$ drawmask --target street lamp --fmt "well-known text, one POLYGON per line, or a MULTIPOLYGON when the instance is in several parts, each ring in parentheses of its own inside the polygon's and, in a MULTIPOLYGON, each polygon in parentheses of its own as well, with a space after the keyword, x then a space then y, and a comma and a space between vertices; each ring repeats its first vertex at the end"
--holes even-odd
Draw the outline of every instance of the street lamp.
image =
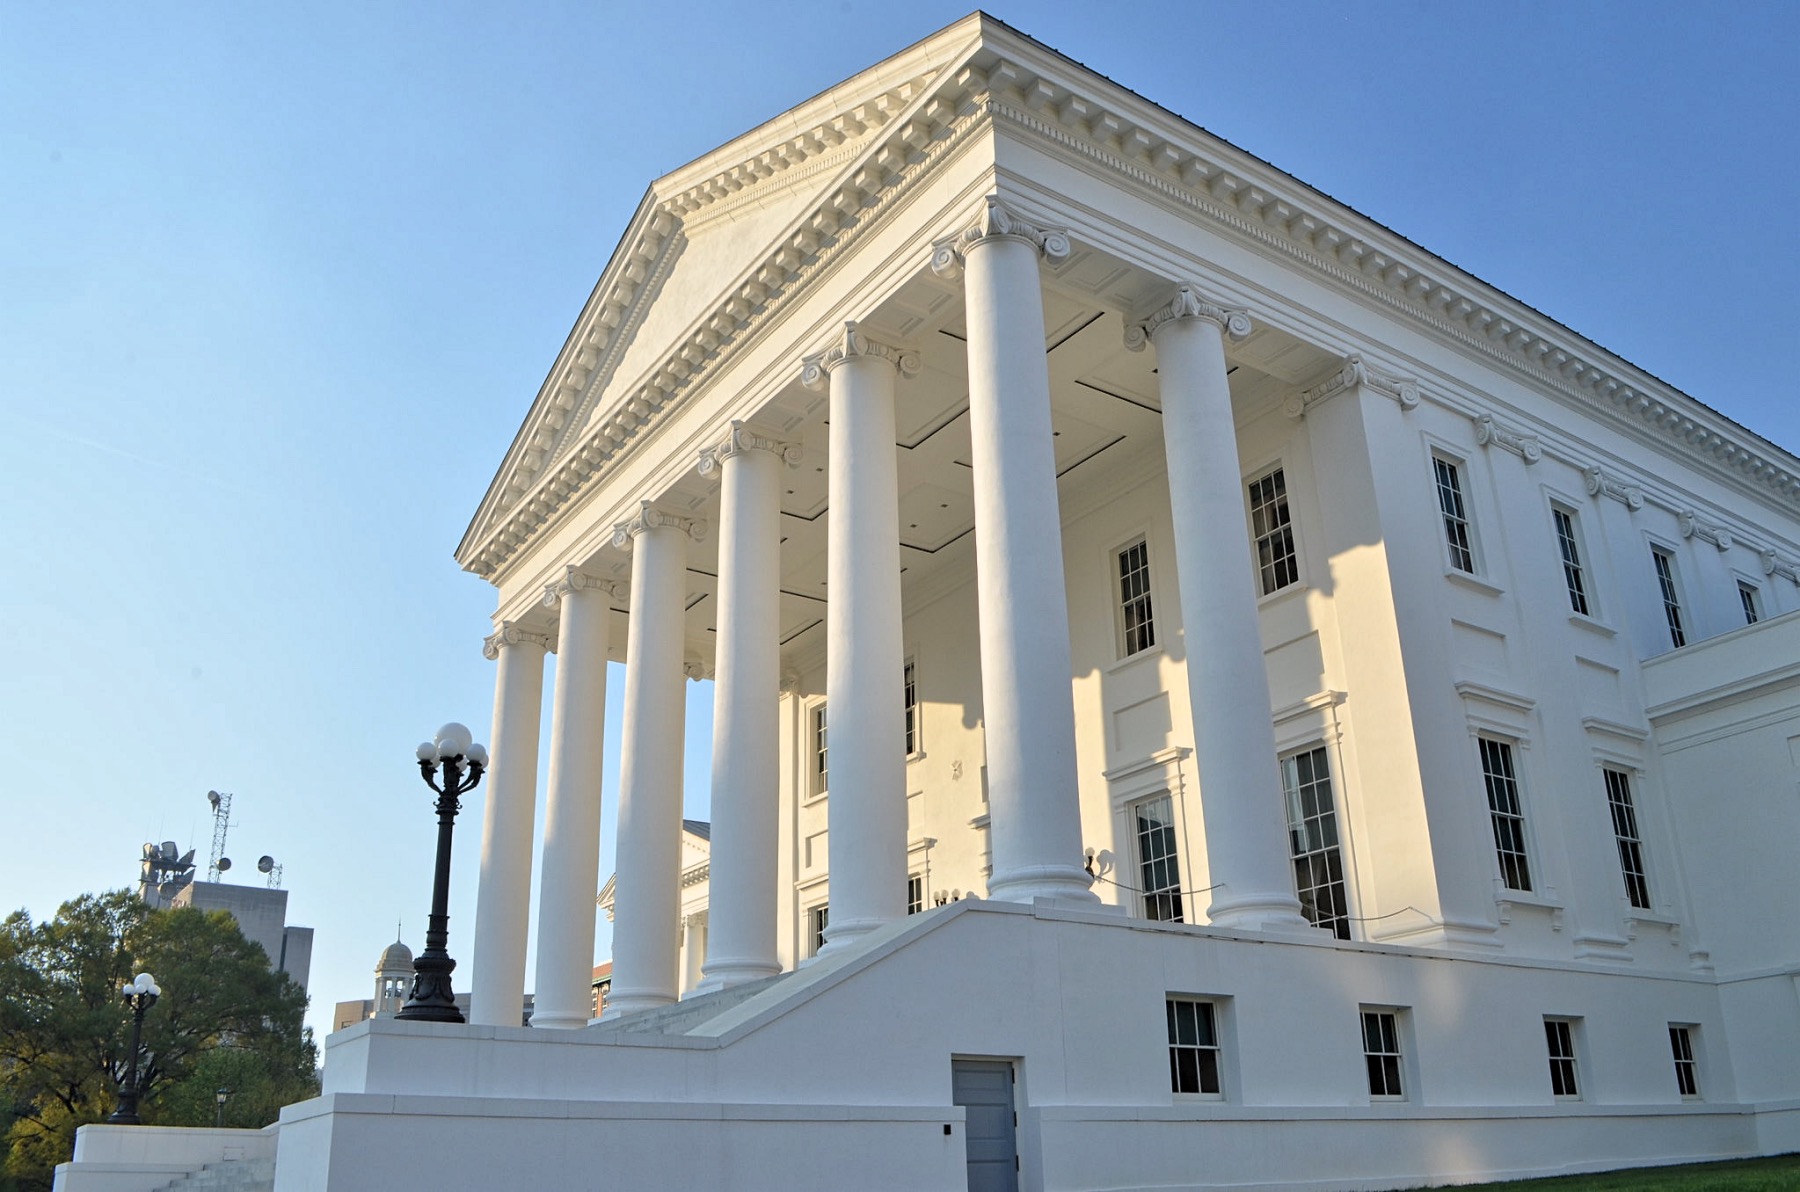
POLYGON ((216 1114, 215 1127, 222 1128, 226 1103, 231 1091, 225 1087, 219 1087, 215 1093, 216 1114))
POLYGON ((460 1023, 466 1021, 454 1001, 450 977, 456 963, 447 953, 447 903, 454 818, 460 809, 460 796, 477 787, 488 761, 486 750, 472 741, 469 729, 455 722, 442 726, 433 742, 419 745, 416 754, 422 778, 437 794, 438 835, 432 906, 427 925, 424 950, 414 961, 415 976, 409 998, 395 1017, 406 1020, 460 1023))
POLYGON ((121 985, 121 995, 134 1015, 125 1077, 120 1084, 117 1107, 107 1120, 108 1124, 135 1125, 142 1124, 137 1112, 138 1099, 140 1094, 138 1075, 142 1025, 146 1011, 158 1000, 161 990, 150 973, 139 973, 133 982, 121 985))

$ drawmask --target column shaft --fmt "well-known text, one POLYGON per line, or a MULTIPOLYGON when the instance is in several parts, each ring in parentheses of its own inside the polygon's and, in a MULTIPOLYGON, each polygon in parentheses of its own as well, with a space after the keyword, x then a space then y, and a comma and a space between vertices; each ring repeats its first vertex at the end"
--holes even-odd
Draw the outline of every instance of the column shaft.
POLYGON ((906 876, 903 675, 895 415, 896 362, 850 328, 830 370, 827 687, 830 740, 829 842, 830 910, 826 949, 835 949, 904 913, 906 876))
POLYGON ((1286 827, 1257 609, 1221 323, 1230 317, 1247 326, 1241 313, 1214 309, 1185 290, 1151 334, 1157 354, 1181 612, 1195 741, 1194 763, 1200 789, 1210 872, 1218 887, 1208 913, 1212 922, 1227 926, 1306 926, 1293 890, 1286 840, 1286 827), (1191 313, 1205 307, 1217 318, 1191 313))
POLYGON ((601 586, 572 570, 566 580, 548 589, 546 602, 560 602, 559 653, 554 689, 537 942, 533 1027, 572 1028, 586 1025, 591 1016, 591 989, 598 880, 601 794, 610 585, 601 586))
POLYGON ((615 533, 615 544, 628 541, 634 551, 621 750, 620 802, 616 870, 612 992, 605 1018, 671 1003, 677 999, 678 908, 685 710, 684 639, 686 530, 677 521, 646 507, 642 514, 615 533))
POLYGON ((780 972, 776 951, 778 789, 780 457, 736 426, 724 449, 703 460, 702 471, 722 471, 711 800, 710 924, 702 990, 722 988, 780 972))
POLYGON ((544 663, 547 640, 508 625, 488 640, 485 653, 498 660, 475 927, 469 978, 471 994, 470 1022, 480 1025, 520 1026, 522 1015, 544 663))
POLYGON ((1072 670, 1037 243, 1016 234, 988 234, 966 245, 965 282, 983 710, 988 772, 993 867, 989 896, 1027 903, 1040 896, 1094 901, 1084 869, 1075 758, 1072 670))

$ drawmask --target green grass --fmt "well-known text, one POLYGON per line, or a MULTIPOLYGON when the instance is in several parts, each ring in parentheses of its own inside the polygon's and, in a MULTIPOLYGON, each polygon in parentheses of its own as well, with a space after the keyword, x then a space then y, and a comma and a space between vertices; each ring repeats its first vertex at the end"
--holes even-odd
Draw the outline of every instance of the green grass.
POLYGON ((1773 1157, 1623 1170, 1591 1174, 1462 1186, 1476 1188, 1483 1192, 1800 1192, 1800 1153, 1773 1157))

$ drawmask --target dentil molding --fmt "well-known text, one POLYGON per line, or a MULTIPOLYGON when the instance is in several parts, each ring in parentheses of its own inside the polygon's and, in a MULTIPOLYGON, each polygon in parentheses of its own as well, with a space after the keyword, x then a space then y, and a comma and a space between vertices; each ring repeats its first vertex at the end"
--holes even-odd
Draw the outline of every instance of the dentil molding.
POLYGON ((1066 229, 1045 229, 1026 221, 1010 208, 995 194, 985 198, 984 209, 975 224, 955 235, 934 243, 930 264, 933 272, 944 279, 954 281, 960 277, 969 249, 985 241, 996 238, 1020 239, 1033 245, 1046 260, 1059 261, 1069 257, 1071 246, 1066 229))
POLYGON ((691 518, 661 509, 646 500, 640 504, 639 513, 631 519, 615 524, 611 545, 617 548, 629 549, 633 540, 639 535, 654 529, 673 528, 695 541, 704 540, 708 525, 704 519, 691 518))
POLYGON ((497 660, 503 647, 519 645, 532 645, 548 652, 552 647, 554 638, 550 634, 526 628, 511 621, 504 621, 500 629, 483 640, 483 656, 491 661, 497 660))
POLYGON ((862 332, 856 321, 846 321, 839 342, 825 351, 804 357, 800 379, 807 388, 817 391, 827 388, 827 375, 845 361, 866 358, 887 359, 901 376, 911 378, 921 371, 921 362, 917 353, 872 339, 862 332))
POLYGON ((1247 311, 1239 308, 1227 308, 1208 301, 1189 283, 1178 287, 1172 299, 1141 319, 1127 321, 1124 332, 1124 346, 1133 351, 1142 351, 1146 345, 1152 342, 1157 331, 1166 324, 1180 319, 1197 318, 1215 323, 1227 337, 1236 342, 1245 338, 1252 332, 1252 324, 1247 311))
POLYGON ((1393 399, 1404 412, 1417 408, 1421 400, 1420 391, 1416 382, 1410 379, 1391 376, 1376 369, 1357 353, 1346 357, 1339 370, 1322 383, 1288 398, 1283 405, 1284 412, 1291 418, 1301 418, 1316 406, 1344 392, 1360 387, 1393 399))
POLYGON ((698 474, 709 479, 716 474, 722 474, 724 460, 754 450, 765 451, 775 455, 790 469, 797 468, 803 457, 803 449, 799 444, 776 439, 749 428, 741 420, 733 420, 725 437, 718 445, 699 451, 698 474))

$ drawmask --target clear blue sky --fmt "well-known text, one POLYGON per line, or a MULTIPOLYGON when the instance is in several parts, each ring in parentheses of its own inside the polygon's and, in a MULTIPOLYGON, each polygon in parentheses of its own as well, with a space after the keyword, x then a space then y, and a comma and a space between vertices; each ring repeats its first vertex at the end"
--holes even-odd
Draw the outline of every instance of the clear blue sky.
MULTIPOLYGON (((8 860, 0 868, 0 906, 49 916, 64 897, 130 882, 142 841, 168 838, 206 850, 209 787, 236 793, 230 853, 246 867, 265 851, 284 863, 293 921, 317 928, 311 1023, 326 1023, 333 1000, 364 996, 398 918, 417 947, 428 902, 433 823, 411 751, 441 720, 459 718, 487 738, 493 670, 480 654, 492 597, 450 553, 647 182, 965 14, 959 3, 578 4, 42 5, 0 0, 0 513, 5 527, 1 677, 8 860)), ((1127 5, 1020 3, 995 15, 1372 216, 1791 449, 1800 445, 1793 356, 1800 315, 1799 6, 1788 4, 1225 4, 1144 2, 1127 5)), ((468 963, 481 806, 463 815, 452 904, 453 955, 468 963)), ((708 686, 695 685, 688 814, 704 816, 708 686)))

